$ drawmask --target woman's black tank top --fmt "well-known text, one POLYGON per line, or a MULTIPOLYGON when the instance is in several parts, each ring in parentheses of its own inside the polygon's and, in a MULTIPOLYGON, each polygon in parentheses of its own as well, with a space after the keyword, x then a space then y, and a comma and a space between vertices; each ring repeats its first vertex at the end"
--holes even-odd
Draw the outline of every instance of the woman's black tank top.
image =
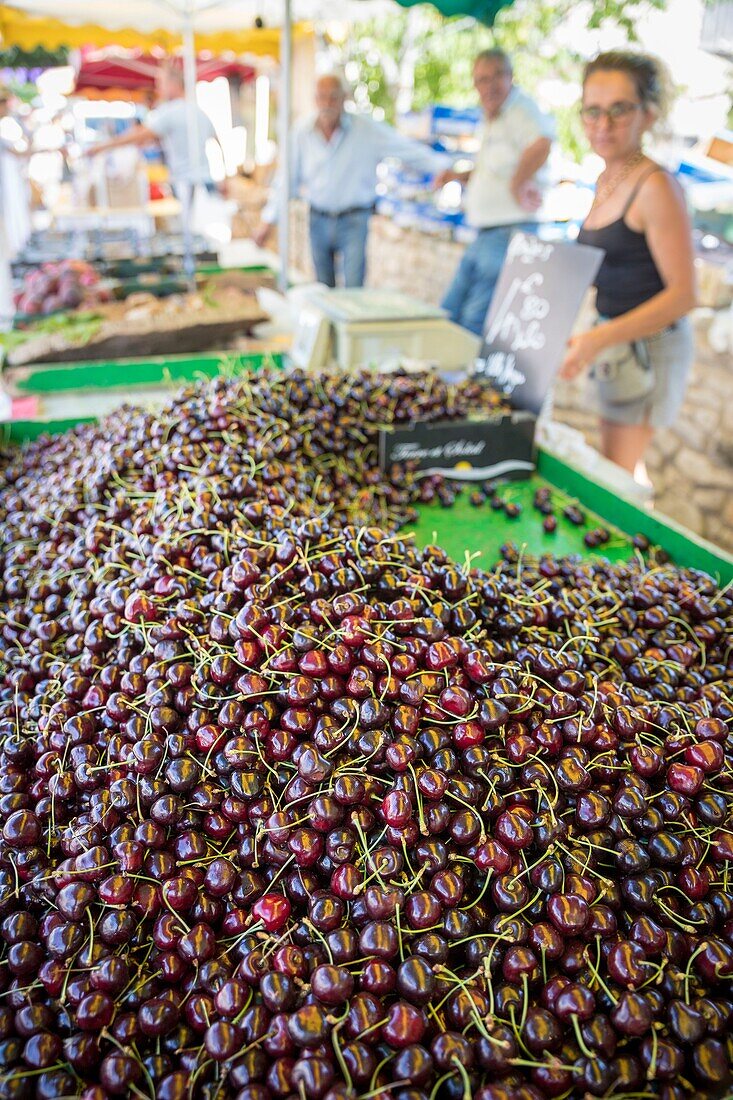
POLYGON ((599 314, 611 318, 624 314, 645 302, 664 289, 664 284, 650 251, 644 234, 630 229, 625 221, 626 215, 640 188, 647 178, 656 171, 665 171, 659 165, 653 165, 637 182, 631 193, 620 218, 605 226, 595 229, 588 229, 582 226, 577 239, 579 243, 595 246, 603 249, 605 254, 596 278, 597 299, 596 303, 599 314))

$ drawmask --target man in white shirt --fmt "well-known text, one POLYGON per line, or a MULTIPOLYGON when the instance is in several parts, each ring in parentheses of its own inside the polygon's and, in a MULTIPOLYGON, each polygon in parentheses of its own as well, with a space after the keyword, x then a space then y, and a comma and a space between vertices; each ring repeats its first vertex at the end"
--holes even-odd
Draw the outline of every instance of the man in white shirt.
POLYGON ((479 53, 474 64, 473 79, 485 116, 480 130, 481 145, 472 171, 466 173, 444 172, 436 178, 435 185, 440 186, 454 178, 466 183, 464 207, 469 223, 478 229, 477 239, 468 247, 442 303, 453 321, 480 335, 512 232, 518 229, 534 231, 542 219, 541 210, 547 180, 545 168, 555 134, 553 121, 541 111, 533 100, 514 85, 510 58, 498 48, 479 53))
POLYGON ((149 113, 145 124, 136 124, 117 137, 96 144, 87 151, 87 155, 95 155, 127 145, 146 146, 158 143, 162 148, 172 185, 178 197, 183 200, 192 187, 203 184, 208 190, 214 190, 206 150, 207 141, 217 138, 212 122, 200 107, 195 106, 197 125, 195 148, 191 149, 189 139, 189 113, 185 98, 184 78, 181 69, 166 66, 161 69, 156 78, 156 91, 159 105, 149 113))
MULTIPOLYGON (((387 157, 393 157, 420 171, 433 174, 446 168, 451 160, 418 142, 404 137, 387 125, 364 116, 345 112, 345 88, 337 75, 326 75, 317 80, 315 96, 316 114, 294 132, 291 143, 291 195, 304 197, 310 205, 310 243, 318 281, 332 287, 336 285, 336 267, 340 260, 345 287, 358 287, 364 284, 366 262, 366 244, 370 218, 374 209, 378 164, 387 157)), ((278 196, 283 182, 279 179, 263 212, 262 221, 253 236, 257 244, 263 244, 272 225, 277 221, 279 210, 278 196)))

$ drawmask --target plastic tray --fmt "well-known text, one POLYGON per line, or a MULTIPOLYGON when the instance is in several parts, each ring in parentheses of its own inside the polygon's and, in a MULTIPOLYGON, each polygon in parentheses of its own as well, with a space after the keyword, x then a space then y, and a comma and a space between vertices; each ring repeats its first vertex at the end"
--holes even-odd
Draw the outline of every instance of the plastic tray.
MULTIPOLYGON (((665 518, 641 509, 587 478, 580 472, 546 451, 539 449, 537 473, 528 479, 504 484, 499 489, 500 495, 523 505, 522 512, 517 520, 491 509, 488 501, 476 509, 469 503, 470 487, 465 490, 453 507, 444 509, 436 505, 421 506, 419 520, 405 529, 414 533, 418 545, 437 543, 461 564, 468 558, 487 569, 498 559, 501 544, 513 541, 523 553, 534 555, 549 552, 556 554, 578 554, 585 558, 604 557, 613 560, 628 560, 635 552, 630 538, 638 533, 665 550, 676 564, 709 573, 722 586, 733 582, 733 557, 665 518), (540 514, 531 506, 535 488, 546 483, 557 493, 579 502, 588 513, 583 527, 575 527, 561 515, 562 497, 557 501, 558 529, 554 535, 544 533, 540 514), (600 525, 609 527, 612 537, 607 546, 590 551, 582 539, 586 531, 600 525)), ((0 427, 0 438, 14 445, 47 433, 56 435, 81 423, 93 422, 94 418, 82 417, 78 419, 15 421, 0 427)), ((178 375, 178 379, 191 378, 208 371, 199 369, 188 375, 178 375)))
MULTIPOLYGON (((470 486, 449 511, 429 504, 420 509, 420 521, 412 527, 421 546, 436 541, 461 562, 467 554, 480 553, 482 563, 488 565, 497 559, 502 542, 512 541, 532 555, 548 552, 623 559, 634 554, 631 539, 637 533, 664 549, 677 564, 699 569, 716 577, 722 585, 733 581, 733 557, 665 517, 644 509, 594 481, 541 447, 537 453, 537 472, 531 478, 501 485, 501 495, 522 505, 521 517, 513 520, 491 509, 488 502, 475 509, 469 502, 470 486), (532 507, 532 495, 539 484, 549 484, 558 494, 558 530, 552 535, 543 532, 540 514, 532 507), (561 515, 562 494, 580 503, 589 513, 584 527, 575 527, 561 515), (600 525, 610 527, 613 539, 598 551, 590 551, 582 541, 586 530, 600 525)), ((264 365, 283 368, 284 356, 279 353, 219 354, 173 356, 13 368, 4 373, 10 389, 19 394, 45 396, 121 388, 134 400, 134 390, 148 386, 175 385, 221 374, 260 370, 264 365)), ((0 436, 17 444, 49 431, 53 435, 95 418, 81 415, 75 419, 53 420, 19 420, 0 427, 0 436)))
POLYGON ((27 367, 7 368, 4 374, 7 388, 15 394, 30 395, 46 395, 94 389, 112 389, 122 387, 129 390, 148 385, 175 384, 194 381, 203 377, 211 378, 223 373, 237 373, 249 370, 257 370, 266 365, 281 369, 284 360, 281 353, 263 354, 213 353, 209 355, 188 355, 122 359, 59 364, 37 364, 27 367))

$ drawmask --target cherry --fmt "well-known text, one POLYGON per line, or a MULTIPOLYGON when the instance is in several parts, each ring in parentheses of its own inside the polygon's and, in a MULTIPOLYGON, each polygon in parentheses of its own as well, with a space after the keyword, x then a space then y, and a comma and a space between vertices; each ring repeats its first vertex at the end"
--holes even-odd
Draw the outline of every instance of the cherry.
POLYGON ((499 816, 495 824, 494 831, 496 839, 507 848, 512 850, 521 849, 528 846, 532 842, 533 836, 531 826, 524 816, 512 811, 507 811, 499 816))
POLYGON ((310 1048, 317 1047, 328 1035, 328 1025, 325 1014, 322 1008, 315 1004, 308 1004, 298 1009, 289 1016, 287 1023, 288 1032, 296 1046, 310 1048))
POLYGON ((607 964, 609 972, 615 981, 622 985, 629 987, 637 987, 643 983, 648 975, 644 965, 645 959, 643 949, 635 942, 623 941, 610 947, 607 959, 607 964))
POLYGON ((640 1049, 641 1059, 647 1071, 647 1075, 653 1079, 670 1080, 678 1076, 682 1071, 684 1063, 682 1052, 673 1044, 663 1039, 658 1039, 654 1041, 649 1037, 643 1041, 640 1049))
POLYGON ((638 774, 646 778, 650 778, 658 773, 661 769, 663 765, 663 756, 657 749, 651 746, 643 745, 634 745, 631 749, 629 755, 630 762, 638 774))
POLYGON ((584 1042, 590 1047, 597 1050, 607 1058, 612 1058, 615 1053, 618 1041, 616 1033, 608 1017, 599 1013, 581 1026, 581 1034, 584 1042))
POLYGON ((432 1078, 434 1064, 432 1056, 427 1049, 419 1044, 414 1044, 399 1051, 392 1063, 392 1069, 395 1079, 408 1081, 417 1086, 426 1085, 432 1078))
POLYGON ((636 919, 630 929, 630 939, 639 944, 648 955, 655 955, 660 953, 666 945, 666 936, 663 928, 648 916, 643 916, 636 919))
POLYGON ((556 1051, 562 1043, 563 1034, 557 1020, 553 1014, 545 1009, 537 1007, 529 1009, 526 1017, 522 1034, 523 1040, 531 1052, 538 1055, 546 1051, 556 1051))
POLYGON ((260 981, 260 992, 264 1004, 270 1012, 279 1013, 294 1007, 297 1002, 297 988, 293 979, 288 975, 275 972, 276 973, 264 973, 260 981))
POLYGON ((25 849, 34 846, 39 840, 41 836, 41 825, 35 814, 27 810, 17 810, 8 817, 3 827, 3 838, 12 848, 25 849))
POLYGON ((529 947, 519 946, 509 948, 502 961, 502 971, 504 978, 508 981, 520 983, 524 977, 535 981, 539 974, 539 966, 537 957, 529 947))
POLYGON ((688 746, 685 750, 685 760, 687 764, 695 766, 705 772, 716 772, 723 766, 725 753, 721 744, 713 740, 707 740, 695 745, 688 746))
POLYGON ((546 922, 539 922, 533 925, 529 933, 529 944, 537 955, 552 960, 560 959, 565 949, 563 937, 554 926, 546 922))
POLYGON ((670 1002, 667 1012, 667 1017, 672 1033, 677 1040, 684 1044, 696 1043, 702 1038, 706 1030, 706 1023, 705 1018, 701 1012, 681 999, 670 1002))
POLYGON ((579 895, 570 893, 566 894, 557 893, 553 895, 547 903, 547 915, 552 923, 561 934, 568 936, 573 936, 582 932, 588 923, 589 917, 589 908, 587 902, 579 895))
POLYGON ((286 898, 278 894, 265 894, 252 905, 252 914, 255 919, 261 921, 268 932, 278 931, 286 922, 290 914, 291 908, 290 904, 286 898))
POLYGON ((434 875, 430 885, 430 890, 445 907, 453 907, 459 905, 464 893, 464 882, 462 878, 457 872, 450 870, 441 870, 434 875))
POLYGON ((242 1045, 243 1039, 241 1029, 231 1022, 227 1021, 219 1021, 212 1024, 206 1031, 204 1037, 204 1044, 208 1055, 216 1062, 223 1062, 232 1058, 242 1045))
POLYGON ((624 992, 611 1012, 611 1018, 616 1029, 625 1035, 642 1036, 650 1029, 652 1022, 651 1010, 648 1002, 642 994, 631 992, 624 992))
POLYGON ((733 947, 719 940, 709 938, 701 940, 695 959, 695 965, 698 970, 708 982, 715 983, 733 976, 733 947))
POLYGON ((216 950, 216 940, 213 931, 207 924, 197 923, 190 931, 181 936, 176 949, 181 958, 188 962, 202 963, 213 957, 216 950))
POLYGON ((723 1044, 714 1038, 706 1038, 697 1044, 693 1050, 693 1064, 697 1078, 706 1086, 716 1089, 725 1086, 730 1082, 731 1074, 730 1064, 723 1044))
POLYGON ((83 997, 76 1008, 76 1020, 79 1027, 86 1031, 100 1031, 111 1023, 114 1013, 114 1002, 107 994, 100 992, 93 992, 83 997))
POLYGON ((132 622, 153 622, 157 617, 157 610, 154 601, 143 592, 135 592, 129 596, 124 605, 124 618, 132 622))
POLYGON ((501 873, 508 871, 512 864, 512 858, 508 849, 494 839, 489 839, 477 846, 473 856, 477 866, 482 871, 486 871, 490 868, 495 871, 501 873))
POLYGON ((609 823, 612 811, 612 805, 606 797, 597 792, 589 791, 579 795, 576 805, 576 819, 581 827, 591 829, 603 827, 609 823))
POLYGON ((399 942, 396 930, 392 924, 382 921, 371 921, 362 928, 359 940, 359 946, 362 953, 366 955, 373 955, 382 959, 389 960, 395 957, 399 949, 399 942))
POLYGON ((145 1035, 156 1038, 170 1032, 177 1025, 179 1018, 179 1010, 172 1002, 162 998, 151 998, 142 1005, 138 1011, 138 1021, 141 1032, 145 1035))
POLYGON ((405 918, 408 925, 414 929, 426 929, 434 926, 440 918, 442 911, 441 903, 432 893, 425 891, 419 891, 409 896, 405 905, 405 918))
POLYGON ((492 881, 491 892, 494 903, 503 912, 516 912, 522 910, 527 904, 529 900, 529 891, 522 880, 507 874, 501 875, 492 881))
POLYGON ((344 967, 323 964, 317 967, 311 975, 311 989, 321 1003, 329 1005, 337 1005, 342 1004, 349 1000, 354 988, 354 979, 348 970, 344 967))
POLYGON ((595 1012, 595 999, 590 991, 583 986, 572 982, 560 991, 554 1001, 553 1010, 556 1016, 564 1022, 571 1020, 573 1016, 580 1020, 589 1020, 595 1012))
POLYGON ((131 1055, 118 1051, 112 1051, 102 1059, 99 1069, 99 1079, 103 1087, 114 1096, 128 1096, 130 1089, 142 1076, 142 1067, 131 1055))
POLYGON ((386 1021, 381 1030, 382 1037, 391 1048, 400 1049, 419 1043, 424 1035, 427 1026, 424 1014, 412 1005, 402 1001, 398 1001, 389 1008, 386 1021))
POLYGON ((364 989, 377 995, 382 995, 392 992, 397 986, 397 975, 395 969, 387 963, 377 959, 372 959, 365 963, 363 969, 361 977, 361 984, 364 989))
POLYGON ((379 920, 385 920, 393 917, 397 909, 404 905, 404 892, 396 887, 385 887, 370 885, 364 893, 364 899, 367 911, 372 918, 379 920))
POLYGON ((397 970, 396 984, 399 994, 407 1000, 416 1005, 424 1005, 431 999, 435 986, 435 978, 433 969, 425 959, 418 956, 414 956, 403 961, 397 970))
POLYGON ((90 978, 91 984, 95 989, 114 995, 120 993, 125 987, 129 980, 129 968, 125 960, 115 955, 102 960, 91 974, 90 978))
POLYGON ((306 1059, 301 1059, 293 1065, 292 1076, 293 1084, 297 1087, 301 1087, 306 1096, 323 1096, 328 1088, 333 1084, 335 1077, 335 1071, 331 1061, 325 1058, 316 1056, 306 1059))
POLYGON ((684 795, 697 795, 702 785, 705 773, 702 768, 693 766, 674 763, 667 770, 667 782, 672 790, 684 795))

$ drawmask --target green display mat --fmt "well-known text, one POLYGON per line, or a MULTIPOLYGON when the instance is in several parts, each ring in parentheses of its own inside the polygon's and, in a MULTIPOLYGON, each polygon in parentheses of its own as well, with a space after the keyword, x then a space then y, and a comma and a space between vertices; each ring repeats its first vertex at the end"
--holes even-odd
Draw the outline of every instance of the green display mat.
POLYGON ((535 476, 529 479, 498 485, 497 494, 504 500, 515 502, 523 508, 518 518, 510 518, 502 511, 493 510, 488 500, 478 507, 471 504, 469 500, 473 485, 467 486, 451 507, 446 508, 439 504, 421 505, 419 522, 404 529, 414 533, 418 545, 438 544, 462 565, 468 553, 473 566, 489 569, 501 556, 500 550, 503 543, 512 542, 522 551, 534 557, 547 553, 555 555, 578 554, 585 558, 602 557, 613 561, 629 559, 635 552, 630 539, 635 531, 626 533, 611 527, 602 517, 586 509, 586 521, 581 528, 574 525, 562 515, 562 507, 572 500, 543 478, 535 476), (543 532, 542 523, 544 517, 533 505, 534 491, 541 486, 552 488, 557 528, 553 534, 543 532), (583 540, 585 532, 600 526, 606 527, 611 535, 610 541, 597 550, 588 549, 583 540))
POLYGON ((489 568, 499 559, 501 546, 508 542, 514 543, 520 552, 533 557, 546 553, 555 555, 580 554, 584 559, 603 558, 613 561, 629 560, 636 552, 631 538, 642 534, 653 545, 662 548, 676 565, 700 570, 714 577, 721 586, 733 583, 733 557, 655 511, 641 508, 588 478, 552 454, 539 448, 537 456, 538 472, 528 479, 501 484, 497 491, 502 498, 519 504, 523 510, 517 518, 510 518, 502 511, 493 510, 488 500, 480 506, 474 507, 469 500, 472 487, 467 487, 450 508, 435 503, 421 506, 419 521, 405 529, 414 532, 418 545, 438 544, 456 560, 463 564, 467 553, 478 567, 489 568), (551 535, 542 529, 543 516, 533 505, 534 491, 543 484, 552 488, 557 528, 551 535), (605 545, 593 549, 585 545, 584 536, 588 530, 605 526, 611 537, 605 545), (583 526, 575 526, 561 514, 566 503, 576 503, 586 514, 583 526))
POLYGON ((185 279, 164 273, 142 272, 137 275, 120 279, 110 287, 114 300, 125 300, 134 294, 145 293, 161 298, 177 294, 184 294, 188 292, 189 286, 185 279), (151 282, 146 279, 146 275, 158 275, 157 280, 151 282))

